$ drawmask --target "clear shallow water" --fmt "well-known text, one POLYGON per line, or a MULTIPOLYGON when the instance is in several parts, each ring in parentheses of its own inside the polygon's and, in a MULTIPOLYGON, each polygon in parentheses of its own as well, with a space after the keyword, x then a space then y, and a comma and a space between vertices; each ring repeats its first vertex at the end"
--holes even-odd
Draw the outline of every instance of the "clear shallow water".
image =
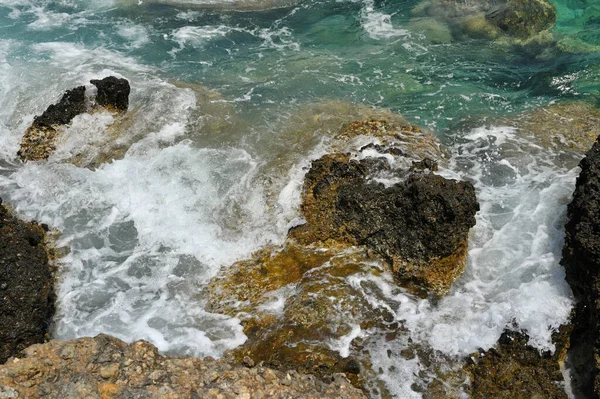
MULTIPOLYGON (((555 164, 556 154, 502 126, 485 129, 476 121, 514 114, 556 101, 578 98, 594 100, 599 90, 600 53, 554 53, 539 57, 526 52, 502 51, 485 41, 469 39, 436 45, 410 27, 410 10, 417 2, 345 1, 299 1, 294 7, 242 12, 188 4, 175 7, 165 2, 0 0, 0 196, 23 216, 40 220, 63 231, 60 244, 70 248, 62 275, 55 337, 68 338, 106 332, 127 340, 148 339, 165 352, 214 357, 246 340, 237 320, 203 311, 201 289, 221 267, 248 256, 266 243, 280 243, 296 217, 304 165, 327 149, 322 140, 340 117, 357 113, 347 102, 386 107, 435 132, 449 148, 451 163, 445 174, 474 181, 482 208, 472 235, 468 268, 447 298, 436 304, 387 289, 388 280, 378 279, 386 302, 409 329, 411 337, 449 356, 461 356, 493 345, 505 327, 526 329, 539 349, 551 349, 550 333, 567 318, 572 299, 559 264, 565 210, 578 170, 555 164), (30 122, 66 89, 111 74, 126 77, 132 83, 131 108, 113 141, 128 149, 123 159, 91 171, 63 162, 82 151, 91 156, 108 149, 102 132, 114 119, 106 113, 78 116, 48 164, 20 164, 14 160, 22 134, 30 122)), ((370 349, 390 390, 398 397, 421 397, 410 389, 422 365, 386 354, 400 352, 405 341, 382 342, 370 349)), ((559 16, 556 33, 586 47, 600 45, 597 6, 571 1, 557 4, 559 16)), ((245 11, 257 4, 248 1, 245 11)))

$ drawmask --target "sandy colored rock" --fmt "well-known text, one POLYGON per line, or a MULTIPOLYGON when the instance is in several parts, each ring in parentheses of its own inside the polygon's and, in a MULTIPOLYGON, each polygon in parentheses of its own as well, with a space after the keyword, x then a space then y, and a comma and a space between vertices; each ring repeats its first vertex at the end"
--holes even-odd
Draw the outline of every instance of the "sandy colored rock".
POLYGON ((115 338, 102 334, 92 338, 85 338, 69 341, 54 341, 44 344, 34 345, 26 349, 24 358, 11 360, 0 368, 0 395, 7 397, 57 399, 96 398, 100 399, 143 398, 151 399, 234 398, 336 398, 356 399, 364 398, 363 394, 352 386, 343 376, 336 375, 329 383, 325 383, 312 376, 294 372, 284 373, 259 366, 252 368, 238 366, 223 360, 201 359, 163 356, 158 354, 156 347, 143 340, 128 344, 115 338))

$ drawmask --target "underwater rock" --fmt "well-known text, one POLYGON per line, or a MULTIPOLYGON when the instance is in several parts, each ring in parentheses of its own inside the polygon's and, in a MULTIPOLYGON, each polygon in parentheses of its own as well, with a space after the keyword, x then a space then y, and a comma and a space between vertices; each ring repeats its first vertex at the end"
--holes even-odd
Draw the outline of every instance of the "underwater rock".
MULTIPOLYGON (((22 139, 17 155, 23 161, 35 161, 46 160, 55 149, 60 136, 64 127, 72 122, 75 117, 81 114, 92 111, 88 103, 85 86, 80 86, 73 89, 66 91, 58 103, 50 105, 41 116, 36 116, 32 124, 26 131, 22 139)), ((108 77, 101 80, 92 80, 91 83, 97 86, 98 90, 96 98, 97 105, 118 112, 125 112, 128 107, 130 87, 127 80, 113 77, 108 77)))
POLYGON ((301 208, 307 223, 292 230, 289 236, 304 244, 332 239, 352 245, 363 245, 381 256, 389 263, 402 284, 418 291, 426 291, 441 295, 448 291, 452 283, 463 271, 466 261, 469 228, 475 225, 475 214, 479 209, 473 186, 467 182, 459 182, 429 173, 408 173, 404 180, 388 187, 381 183, 369 180, 369 176, 384 165, 370 159, 360 161, 352 160, 347 155, 336 154, 325 156, 314 162, 306 175, 301 208))
POLYGON ((366 397, 342 376, 338 375, 325 384, 312 376, 292 372, 284 373, 261 366, 248 367, 222 360, 175 357, 159 355, 156 347, 142 340, 129 344, 115 338, 101 334, 93 338, 83 338, 70 341, 55 341, 31 346, 24 351, 25 358, 9 360, 6 365, 0 366, 0 397, 17 397, 54 399, 75 398, 137 398, 160 399, 225 398, 332 398, 361 399, 366 397))
POLYGON ((556 9, 551 3, 545 0, 487 0, 467 1, 445 0, 425 0, 412 10, 412 14, 417 18, 422 17, 433 18, 447 25, 455 38, 464 35, 491 40, 502 39, 497 43, 504 46, 531 47, 535 49, 540 46, 545 46, 553 43, 552 37, 543 34, 555 25, 556 17, 556 9))
POLYGON ((92 80, 89 82, 97 87, 96 103, 101 106, 115 109, 122 112, 127 111, 129 104, 130 85, 126 79, 111 76, 100 80, 92 80))
POLYGON ((571 339, 573 350, 583 357, 578 360, 579 365, 576 371, 582 378, 579 389, 588 397, 600 398, 600 140, 597 140, 580 163, 581 172, 577 180, 572 202, 569 204, 567 212, 568 221, 565 227, 566 234, 561 263, 565 268, 567 280, 577 301, 575 318, 573 322, 574 330, 571 339), (587 350, 577 350, 583 347, 587 350))
POLYGON ((470 356, 471 365, 466 367, 471 377, 471 387, 470 397, 474 399, 485 399, 489 398, 524 399, 538 398, 551 399, 566 399, 565 384, 560 367, 560 363, 564 357, 568 344, 568 328, 563 327, 561 332, 555 335, 555 341, 557 348, 553 355, 548 352, 540 353, 538 349, 528 345, 529 337, 525 333, 509 331, 503 333, 495 347, 487 351, 481 351, 470 356))
POLYGON ((345 373, 355 386, 362 387, 370 368, 369 359, 358 349, 364 332, 374 327, 384 328, 395 319, 387 310, 372 306, 359 287, 353 286, 350 280, 354 277, 381 273, 382 269, 375 265, 365 251, 357 248, 351 249, 333 245, 327 247, 299 245, 290 240, 281 248, 270 248, 259 252, 252 259, 236 263, 212 280, 208 289, 208 311, 223 313, 240 318, 248 339, 245 344, 229 352, 227 356, 237 360, 250 359, 255 363, 263 362, 267 366, 282 370, 293 370, 313 374, 327 382, 335 373, 345 373), (347 348, 341 348, 336 345, 347 339, 347 348))
POLYGON ((527 38, 546 30, 551 29, 556 20, 556 8, 550 3, 545 0, 509 0, 507 3, 487 14, 486 19, 506 33, 519 38, 527 38))
POLYGON ((600 108, 583 101, 573 101, 544 107, 525 113, 506 123, 515 126, 524 134, 530 134, 534 136, 544 145, 553 147, 559 150, 566 150, 584 153, 591 147, 600 133, 600 108))
POLYGON ((2 203, 0 198, 0 360, 2 364, 9 358, 30 345, 44 341, 54 312, 53 273, 48 263, 48 255, 44 244, 45 230, 35 222, 26 223, 13 216, 2 203))

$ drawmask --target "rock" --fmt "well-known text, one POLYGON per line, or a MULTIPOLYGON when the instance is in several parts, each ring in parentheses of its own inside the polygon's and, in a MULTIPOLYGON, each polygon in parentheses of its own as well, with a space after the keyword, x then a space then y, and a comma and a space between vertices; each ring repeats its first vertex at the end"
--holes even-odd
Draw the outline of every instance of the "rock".
MULTIPOLYGON (((22 139, 20 148, 17 154, 22 161, 35 161, 46 160, 55 149, 63 130, 77 115, 96 110, 88 107, 88 101, 85 86, 79 86, 66 92, 57 104, 50 105, 41 116, 36 116, 32 124, 26 131, 22 139)), ((127 80, 113 77, 108 77, 101 80, 92 80, 91 83, 97 86, 96 105, 113 111, 124 112, 128 109, 130 88, 127 80)))
POLYGON ((27 223, 15 218, 3 205, 0 199, 0 359, 0 363, 4 363, 9 357, 14 356, 19 352, 30 345, 44 341, 54 312, 53 273, 48 263, 48 255, 44 245, 45 233, 44 229, 35 222, 27 223))
POLYGON ((111 76, 100 80, 92 80, 89 82, 97 87, 96 103, 101 106, 109 108, 113 108, 118 111, 124 112, 128 110, 129 102, 130 86, 128 80, 111 76))
POLYGON ((492 40, 500 40, 498 44, 521 47, 529 46, 535 49, 539 45, 547 46, 553 43, 552 37, 548 41, 544 33, 553 27, 556 20, 556 8, 546 0, 485 0, 467 1, 445 0, 425 0, 412 10, 412 14, 418 18, 426 17, 436 19, 449 27, 454 37, 459 37, 464 35, 492 40))
POLYGON ((369 175, 382 166, 367 160, 360 161, 352 160, 346 155, 336 154, 325 156, 314 162, 306 175, 301 208, 307 223, 292 230, 289 236, 302 243, 323 242, 330 239, 354 245, 363 245, 380 255, 389 263, 403 285, 411 287, 419 291, 428 291, 441 295, 448 291, 452 282, 462 273, 466 260, 469 229, 475 225, 475 214, 479 209, 473 186, 467 182, 456 182, 431 173, 409 173, 404 180, 389 187, 369 180, 369 175))
POLYGON ((527 38, 549 29, 552 28, 556 20, 556 8, 550 3, 545 0, 511 0, 486 15, 486 19, 506 33, 519 38, 527 38))
POLYGON ((55 148, 60 126, 70 123, 74 117, 86 111, 85 86, 80 86, 66 92, 57 104, 50 105, 44 113, 40 116, 35 117, 32 125, 28 128, 23 137, 18 155, 22 161, 30 161, 45 160, 55 148))
POLYGON ((33 345, 25 350, 26 358, 11 360, 0 368, 0 391, 32 399, 97 398, 165 398, 169 399, 216 398, 334 398, 361 399, 366 397, 360 391, 352 387, 345 378, 337 378, 326 383, 320 381, 311 376, 292 372, 285 374, 259 365, 253 368, 243 367, 224 360, 200 359, 159 355, 155 347, 144 340, 129 344, 115 338, 102 334, 92 338, 83 338, 71 341, 52 341, 45 344, 33 345), (66 359, 60 354, 73 351, 74 355, 66 359))
POLYGON ((573 350, 570 352, 579 354, 577 374, 581 376, 579 389, 589 398, 600 398, 600 141, 597 140, 581 162, 581 172, 577 180, 572 202, 569 204, 567 212, 568 221, 565 227, 565 244, 563 250, 561 263, 565 268, 567 280, 577 301, 575 318, 573 322, 574 330, 571 339, 573 350))
MULTIPOLYGON (((562 372, 559 367, 568 346, 568 338, 566 342, 562 341, 553 355, 548 352, 540 353, 538 349, 528 345, 529 338, 525 333, 505 331, 494 348, 471 355, 472 365, 466 367, 471 376, 471 387, 470 398, 477 399, 495 398, 500 399, 529 399, 533 398, 556 399, 567 399, 562 372)), ((563 335, 568 337, 568 333, 563 335)))

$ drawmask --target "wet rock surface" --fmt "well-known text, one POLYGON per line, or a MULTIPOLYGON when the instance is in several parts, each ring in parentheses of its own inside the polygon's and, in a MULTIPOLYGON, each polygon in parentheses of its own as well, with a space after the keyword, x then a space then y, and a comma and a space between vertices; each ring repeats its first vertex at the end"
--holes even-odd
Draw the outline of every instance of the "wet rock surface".
POLYGON ((23 137, 18 155, 22 161, 34 161, 47 159, 49 155, 55 148, 59 133, 59 126, 65 125, 71 122, 74 117, 86 111, 85 86, 80 86, 66 92, 58 103, 50 105, 42 115, 35 117, 32 125, 28 128, 23 137))
MULTIPOLYGON (((379 183, 368 180, 368 176, 386 165, 372 159, 359 161, 351 160, 345 155, 325 155, 314 163, 306 176, 302 207, 307 223, 291 231, 290 236, 301 242, 308 243, 330 239, 338 240, 353 245, 363 245, 377 253, 390 263, 400 281, 416 289, 442 294, 448 290, 451 284, 465 267, 468 230, 475 225, 475 214, 479 209, 473 186, 467 182, 456 182, 431 173, 413 173, 409 171, 406 179, 389 187, 379 183)), ((427 170, 428 163, 434 169, 432 161, 428 160, 416 164, 427 170)))
POLYGON ((505 331, 494 348, 474 354, 470 358, 473 364, 467 367, 471 380, 470 394, 473 399, 496 398, 518 398, 527 399, 532 398, 567 399, 568 397, 565 391, 565 383, 560 368, 560 364, 568 346, 568 328, 563 328, 560 334, 555 334, 555 340, 557 347, 553 355, 548 352, 540 353, 538 349, 528 345, 529 336, 521 332, 505 331))
POLYGON ((493 40, 500 40, 498 44, 520 45, 552 43, 552 37, 546 33, 554 26, 556 19, 556 9, 551 3, 545 0, 488 0, 466 1, 444 0, 426 0, 415 7, 412 13, 417 18, 432 18, 447 26, 454 37, 468 36, 493 40))
POLYGON ((566 279, 572 289, 577 302, 575 318, 573 322, 574 330, 571 338, 572 344, 571 353, 577 355, 576 371, 579 376, 578 387, 587 397, 596 398, 600 396, 600 210, 600 141, 596 141, 580 164, 581 172, 577 180, 572 202, 568 206, 565 242, 561 262, 566 271, 566 279))
POLYGON ((283 246, 266 248, 252 257, 222 270, 210 283, 205 293, 207 310, 240 318, 249 341, 226 355, 238 361, 262 362, 281 371, 291 369, 313 374, 324 380, 337 373, 344 373, 354 385, 366 391, 382 393, 386 389, 376 377, 381 370, 373 369, 366 347, 403 333, 403 326, 394 319, 393 305, 387 305, 384 290, 400 285, 425 296, 443 294, 464 268, 469 227, 474 225, 478 207, 472 184, 445 179, 432 173, 437 169, 437 160, 443 161, 443 150, 435 138, 408 124, 399 124, 382 119, 364 119, 343 125, 331 142, 334 149, 359 148, 353 153, 332 153, 313 161, 304 181, 301 211, 306 223, 290 230, 283 246))
MULTIPOLYGON (((26 131, 22 139, 20 148, 17 154, 22 161, 37 161, 46 160, 55 150, 59 139, 66 126, 71 123, 76 116, 94 110, 88 105, 89 100, 86 96, 86 86, 80 86, 65 92, 58 103, 50 105, 42 115, 35 117, 33 123, 26 131)), ((97 86, 98 91, 95 100, 97 105, 109 110, 119 112, 124 112, 128 109, 130 88, 127 80, 114 77, 108 77, 101 80, 92 80, 91 83, 97 86)))
POLYGON ((357 399, 366 397, 351 385, 342 375, 336 375, 326 384, 313 376, 300 374, 295 372, 283 373, 258 365, 254 367, 237 366, 224 360, 161 356, 156 348, 144 340, 129 344, 107 335, 100 335, 93 338, 85 338, 69 341, 55 341, 26 348, 24 358, 11 360, 5 365, 0 367, 0 397, 16 397, 57 399, 80 398, 168 398, 172 399, 213 398, 336 398, 357 399))
POLYGON ((122 112, 127 111, 129 104, 130 85, 126 79, 111 76, 100 80, 91 80, 90 83, 96 86, 98 91, 95 100, 98 105, 115 109, 122 112))
POLYGON ((4 363, 9 357, 13 356, 30 345, 44 341, 54 312, 53 273, 48 263, 48 255, 44 244, 45 232, 43 228, 34 222, 28 223, 22 221, 13 216, 3 205, 0 198, 0 363, 4 363))

